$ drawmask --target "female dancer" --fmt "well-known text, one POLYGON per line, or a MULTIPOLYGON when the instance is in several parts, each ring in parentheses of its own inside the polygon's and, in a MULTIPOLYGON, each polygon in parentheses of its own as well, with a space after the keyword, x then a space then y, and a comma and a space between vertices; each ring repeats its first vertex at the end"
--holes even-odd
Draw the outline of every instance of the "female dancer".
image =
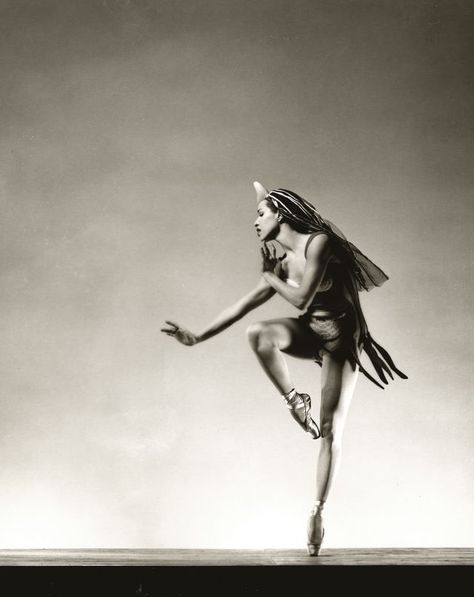
POLYGON ((224 311, 201 334, 195 334, 171 321, 162 331, 188 346, 204 341, 222 331, 277 293, 305 314, 297 318, 283 318, 251 324, 247 331, 250 344, 265 372, 283 398, 293 418, 314 439, 322 438, 316 477, 316 499, 309 518, 307 547, 309 555, 318 556, 324 535, 323 510, 340 461, 342 432, 359 371, 380 387, 385 388, 361 365, 360 356, 363 350, 369 358, 381 382, 388 383, 386 374, 393 378, 392 371, 406 380, 406 375, 397 369, 388 353, 370 336, 357 293, 383 284, 388 278, 383 271, 362 254, 330 221, 323 218, 310 203, 291 191, 279 189, 268 192, 259 182, 254 182, 257 198, 256 233, 262 242, 262 275, 255 289, 224 311), (311 416, 311 400, 309 394, 296 392, 282 353, 295 357, 313 359, 321 366, 321 383, 320 430, 311 416), (276 241, 285 253, 278 257, 274 246, 267 245, 267 241, 276 241))

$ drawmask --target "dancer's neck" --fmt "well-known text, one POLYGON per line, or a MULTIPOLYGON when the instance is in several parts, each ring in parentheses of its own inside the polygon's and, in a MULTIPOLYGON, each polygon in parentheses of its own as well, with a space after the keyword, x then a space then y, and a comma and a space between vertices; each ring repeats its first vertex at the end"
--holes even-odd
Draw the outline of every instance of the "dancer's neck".
POLYGON ((282 223, 278 234, 275 239, 282 247, 286 252, 291 252, 295 253, 300 251, 304 249, 308 236, 296 231, 292 228, 286 223, 282 223))

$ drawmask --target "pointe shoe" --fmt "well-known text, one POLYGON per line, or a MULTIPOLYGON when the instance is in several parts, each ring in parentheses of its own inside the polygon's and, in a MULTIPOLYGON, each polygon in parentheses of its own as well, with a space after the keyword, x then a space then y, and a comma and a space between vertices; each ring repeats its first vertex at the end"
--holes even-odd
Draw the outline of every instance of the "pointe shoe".
POLYGON ((311 435, 313 439, 318 439, 321 435, 318 426, 312 418, 310 413, 311 407, 311 397, 307 394, 297 394, 290 400, 286 400, 287 406, 290 410, 290 413, 297 423, 307 432, 311 435))
POLYGON ((321 512, 317 510, 316 512, 312 512, 309 518, 308 524, 307 545, 308 556, 318 556, 320 552, 321 547, 325 532, 321 512))

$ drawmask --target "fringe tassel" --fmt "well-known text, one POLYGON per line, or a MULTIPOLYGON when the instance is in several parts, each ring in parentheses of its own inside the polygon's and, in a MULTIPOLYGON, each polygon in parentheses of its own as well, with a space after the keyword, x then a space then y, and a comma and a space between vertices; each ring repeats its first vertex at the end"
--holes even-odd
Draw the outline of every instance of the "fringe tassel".
POLYGON ((359 367, 359 371, 363 374, 371 381, 381 389, 385 389, 385 387, 380 384, 375 378, 371 376, 363 366, 356 352, 353 352, 352 355, 354 360, 357 364, 359 367))
MULTIPOLYGON (((395 365, 391 357, 387 351, 380 345, 368 334, 371 342, 380 353, 386 361, 390 367, 397 375, 403 379, 408 379, 407 375, 400 371, 395 365)), ((393 375, 392 378, 393 380, 393 375)))
MULTIPOLYGON (((408 379, 408 377, 396 367, 392 359, 387 351, 382 346, 375 342, 368 332, 363 341, 363 350, 369 358, 380 379, 384 384, 389 384, 385 375, 386 372, 392 380, 394 379, 392 371, 396 373, 400 377, 404 379, 408 379)), ((386 389, 377 381, 363 368, 357 355, 354 355, 359 366, 361 372, 380 388, 386 389)))

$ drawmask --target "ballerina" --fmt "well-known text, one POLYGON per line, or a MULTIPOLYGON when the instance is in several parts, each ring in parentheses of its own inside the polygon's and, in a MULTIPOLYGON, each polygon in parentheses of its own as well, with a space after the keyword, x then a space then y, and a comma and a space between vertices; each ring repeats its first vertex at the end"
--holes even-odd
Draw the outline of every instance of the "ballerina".
POLYGON ((320 215, 313 205, 292 191, 280 188, 269 192, 259 182, 254 182, 257 198, 257 217, 253 226, 261 242, 262 273, 256 287, 223 312, 198 335, 171 321, 161 331, 189 347, 213 337, 268 300, 277 293, 303 313, 300 317, 288 317, 253 323, 247 328, 249 342, 262 368, 283 399, 293 418, 312 439, 321 439, 316 478, 316 494, 307 527, 307 549, 310 556, 319 555, 324 535, 323 511, 340 462, 342 436, 348 411, 360 371, 372 382, 383 389, 395 372, 402 379, 408 378, 395 365, 388 352, 371 337, 357 294, 383 284, 388 278, 384 272, 347 240, 339 229, 320 215), (296 391, 284 355, 314 360, 321 368, 320 428, 313 418, 311 411, 311 397, 306 393, 296 391), (363 367, 360 359, 362 352, 366 353, 377 375, 377 379, 363 367), (274 242, 282 249, 278 253, 274 242))

